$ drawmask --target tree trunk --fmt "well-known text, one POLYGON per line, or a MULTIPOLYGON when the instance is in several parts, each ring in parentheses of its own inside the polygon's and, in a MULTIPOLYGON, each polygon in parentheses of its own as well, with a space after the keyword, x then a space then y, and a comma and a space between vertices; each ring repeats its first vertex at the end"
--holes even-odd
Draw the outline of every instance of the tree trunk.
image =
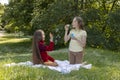
POLYGON ((114 0, 110 11, 112 11, 115 5, 115 3, 119 0, 114 0))

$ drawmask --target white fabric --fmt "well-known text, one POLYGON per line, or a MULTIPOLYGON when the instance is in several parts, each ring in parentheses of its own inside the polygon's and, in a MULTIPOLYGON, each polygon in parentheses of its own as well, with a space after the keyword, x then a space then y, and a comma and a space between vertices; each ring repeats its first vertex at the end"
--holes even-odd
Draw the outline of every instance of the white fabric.
POLYGON ((73 70, 79 70, 80 66, 81 67, 88 69, 91 69, 92 65, 92 64, 83 65, 81 64, 73 64, 73 65, 68 63, 70 62, 67 60, 62 61, 58 60, 56 60, 54 61, 58 63, 58 66, 56 67, 43 65, 41 64, 33 65, 33 63, 29 61, 24 62, 16 63, 5 64, 4 66, 9 66, 7 67, 14 66, 19 66, 23 65, 24 66, 35 67, 39 67, 46 68, 46 67, 52 70, 55 70, 62 73, 62 74, 66 74, 71 72, 73 70))

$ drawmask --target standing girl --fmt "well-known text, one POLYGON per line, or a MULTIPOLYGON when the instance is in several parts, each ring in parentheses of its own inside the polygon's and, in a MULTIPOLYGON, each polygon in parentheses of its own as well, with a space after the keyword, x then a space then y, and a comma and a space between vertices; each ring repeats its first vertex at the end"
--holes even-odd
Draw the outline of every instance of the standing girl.
POLYGON ((57 66, 57 64, 54 59, 50 56, 48 55, 47 51, 52 51, 54 47, 53 37, 54 36, 50 33, 49 37, 50 35, 50 43, 47 47, 44 42, 45 38, 45 34, 43 30, 36 30, 33 37, 33 44, 32 42, 33 50, 33 64, 42 64, 52 66, 57 66))
POLYGON ((64 38, 65 44, 70 38, 71 40, 70 39, 69 49, 69 58, 70 64, 81 64, 82 62, 83 57, 84 53, 83 53, 86 43, 87 34, 85 30, 84 31, 84 26, 83 21, 81 17, 74 17, 73 22, 72 20, 72 25, 73 29, 69 31, 71 32, 68 34, 69 26, 67 25, 65 25, 65 33, 64 38))

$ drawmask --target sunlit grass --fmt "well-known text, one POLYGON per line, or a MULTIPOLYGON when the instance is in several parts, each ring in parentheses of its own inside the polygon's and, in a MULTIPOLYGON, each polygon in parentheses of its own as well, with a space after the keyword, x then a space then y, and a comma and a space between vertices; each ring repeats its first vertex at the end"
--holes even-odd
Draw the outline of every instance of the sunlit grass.
MULTIPOLYGON (((98 49, 90 48, 86 48, 84 57, 84 61, 88 61, 87 62, 92 64, 92 69, 87 70, 89 69, 80 68, 80 70, 76 71, 72 71, 71 73, 67 74, 62 74, 56 71, 51 70, 47 68, 35 68, 27 66, 17 66, 5 67, 4 64, 12 63, 16 63, 30 61, 32 60, 32 54, 31 45, 32 43, 31 38, 27 38, 21 37, 22 38, 12 36, 8 35, 10 36, 5 36, 0 38, 0 80, 120 80, 120 53, 118 52, 111 51, 107 50, 98 49)), ((48 53, 56 59, 61 60, 68 60, 68 50, 66 49, 58 49, 60 50, 56 50, 48 53)))
POLYGON ((25 40, 30 40, 27 38, 17 38, 11 39, 3 38, 0 43, 1 44, 9 42, 10 43, 16 43, 21 42, 25 40))

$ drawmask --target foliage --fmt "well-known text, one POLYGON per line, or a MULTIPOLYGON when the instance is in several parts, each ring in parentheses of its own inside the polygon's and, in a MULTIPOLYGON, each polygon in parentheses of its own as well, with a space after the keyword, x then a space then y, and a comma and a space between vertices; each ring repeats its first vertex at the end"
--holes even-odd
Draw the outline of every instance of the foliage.
POLYGON ((1 17, 4 12, 4 5, 0 4, 0 30, 2 30, 3 26, 1 17))
POLYGON ((82 17, 84 21, 87 33, 88 33, 87 46, 90 46, 96 48, 102 48, 106 49, 115 50, 119 51, 120 49, 120 32, 120 26, 119 22, 120 18, 119 11, 120 13, 120 5, 119 0, 28 0, 20 0, 14 1, 16 0, 10 0, 9 6, 8 4, 6 7, 5 12, 2 19, 6 24, 5 29, 10 32, 13 32, 18 31, 16 32, 22 31, 25 33, 29 34, 33 34, 36 29, 43 29, 45 32, 47 37, 46 38, 47 42, 49 38, 48 36, 50 31, 51 32, 55 34, 54 36, 57 48, 58 47, 64 47, 64 43, 63 39, 64 33, 64 25, 67 24, 71 24, 72 20, 74 16, 82 16, 82 17))
POLYGON ((6 4, 5 12, 3 16, 3 21, 4 21, 10 26, 5 26, 5 29, 10 32, 14 32, 17 30, 14 28, 18 27, 19 31, 21 31, 29 33, 28 31, 31 29, 30 22, 32 18, 32 15, 31 15, 33 8, 33 0, 28 0, 30 1, 26 0, 20 0, 14 1, 16 0, 10 0, 10 2, 7 6, 6 4))
MULTIPOLYGON (((88 46, 99 48, 103 48, 113 50, 118 50, 119 52, 120 48, 120 35, 119 37, 120 33, 119 34, 120 30, 119 26, 120 26, 119 22, 120 16, 119 14, 120 6, 117 5, 117 1, 113 1, 107 0, 109 1, 102 2, 102 3, 97 6, 99 7, 93 7, 91 4, 92 9, 91 7, 88 11, 88 8, 86 12, 86 9, 82 16, 84 19, 86 24, 85 24, 87 32, 88 32, 88 42, 87 40, 88 46), (105 5, 106 4, 108 5, 105 5)), ((97 2, 94 2, 94 6, 96 3, 97 2)))
MULTIPOLYGON (((55 41, 58 46, 58 43, 59 45, 59 47, 63 47, 64 46, 60 46, 61 45, 63 45, 63 37, 64 33, 63 32, 65 23, 71 23, 71 17, 75 14, 71 12, 74 10, 70 7, 72 7, 72 2, 71 2, 68 0, 64 1, 64 0, 59 1, 57 0, 55 2, 48 5, 47 8, 44 8, 47 10, 43 10, 41 13, 41 8, 38 8, 38 6, 42 4, 39 3, 42 1, 38 1, 38 4, 36 4, 37 6, 33 9, 37 11, 34 12, 35 15, 31 23, 32 23, 32 27, 35 29, 33 31, 37 29, 43 29, 45 32, 47 37, 49 33, 50 32, 51 32, 55 34, 55 40, 57 41, 55 41), (61 43, 60 45, 59 43, 60 43, 61 43)), ((50 38, 46 37, 46 41, 47 40, 50 38)))
POLYGON ((109 14, 108 25, 110 27, 108 29, 107 28, 105 33, 106 33, 106 37, 108 40, 106 40, 106 42, 107 44, 105 44, 109 49, 112 49, 112 50, 119 50, 120 51, 120 28, 119 27, 120 27, 120 23, 119 22, 120 21, 120 9, 113 12, 112 12, 109 14), (110 33, 109 35, 108 33, 110 33), (108 34, 108 35, 107 34, 108 34))

